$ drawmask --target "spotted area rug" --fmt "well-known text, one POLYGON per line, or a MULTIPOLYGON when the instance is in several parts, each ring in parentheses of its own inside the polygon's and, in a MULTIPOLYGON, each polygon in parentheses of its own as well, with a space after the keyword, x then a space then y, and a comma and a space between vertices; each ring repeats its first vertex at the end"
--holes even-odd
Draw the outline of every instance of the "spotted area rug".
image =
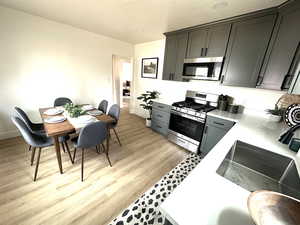
POLYGON ((126 209, 117 217, 109 225, 146 225, 150 224, 161 225, 165 223, 165 219, 161 212, 159 211, 158 207, 172 192, 188 175, 197 165, 201 161, 201 157, 191 152, 186 158, 167 174, 157 183, 146 192, 126 209))

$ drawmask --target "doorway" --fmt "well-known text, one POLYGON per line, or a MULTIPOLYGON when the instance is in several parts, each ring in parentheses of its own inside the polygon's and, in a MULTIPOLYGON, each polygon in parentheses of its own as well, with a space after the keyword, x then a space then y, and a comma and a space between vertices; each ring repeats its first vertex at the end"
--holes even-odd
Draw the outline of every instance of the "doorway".
POLYGON ((113 95, 114 103, 119 104, 121 108, 126 108, 128 109, 130 105, 130 100, 132 93, 132 81, 133 73, 132 75, 133 70, 132 59, 130 58, 113 55, 113 74, 112 72, 113 80, 113 95))

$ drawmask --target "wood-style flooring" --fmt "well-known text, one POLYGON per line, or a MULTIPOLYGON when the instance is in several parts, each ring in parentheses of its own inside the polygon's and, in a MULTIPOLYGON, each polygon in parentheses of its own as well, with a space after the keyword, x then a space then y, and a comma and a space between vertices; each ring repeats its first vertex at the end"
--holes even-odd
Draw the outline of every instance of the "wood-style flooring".
POLYGON ((169 142, 162 136, 145 127, 145 120, 135 115, 130 114, 125 108, 122 112, 117 130, 123 146, 119 146, 113 132, 110 150, 110 158, 114 167, 109 166, 104 154, 98 155, 95 149, 90 149, 85 152, 84 182, 80 182, 81 154, 78 154, 74 165, 72 165, 66 153, 62 153, 64 174, 60 175, 54 149, 53 147, 42 149, 38 178, 37 182, 33 182, 34 166, 30 166, 30 153, 27 146, 20 137, 0 141, 0 223, 5 225, 16 224, 32 225, 39 224, 82 224, 107 224, 125 208, 161 178, 165 174, 177 165, 188 153, 179 147, 169 142))

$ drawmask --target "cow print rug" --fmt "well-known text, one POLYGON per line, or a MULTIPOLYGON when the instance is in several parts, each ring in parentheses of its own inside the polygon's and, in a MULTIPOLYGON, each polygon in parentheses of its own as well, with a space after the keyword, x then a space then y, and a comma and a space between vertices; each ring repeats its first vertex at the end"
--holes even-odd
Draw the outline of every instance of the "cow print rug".
POLYGON ((190 153, 187 158, 180 163, 173 169, 167 174, 157 183, 126 209, 116 218, 109 225, 141 225, 154 224, 159 225, 164 224, 165 220, 164 216, 162 214, 158 209, 158 207, 171 193, 187 176, 197 165, 201 161, 201 157, 193 153, 190 153))

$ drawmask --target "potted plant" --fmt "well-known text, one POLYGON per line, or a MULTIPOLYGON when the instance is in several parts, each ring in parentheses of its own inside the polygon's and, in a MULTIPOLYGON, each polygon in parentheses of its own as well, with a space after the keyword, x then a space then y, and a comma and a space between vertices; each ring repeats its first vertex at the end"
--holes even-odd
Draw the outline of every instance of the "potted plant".
POLYGON ((275 109, 267 109, 266 111, 268 115, 269 113, 269 121, 276 122, 280 122, 284 113, 284 109, 278 107, 277 104, 276 104, 274 108, 275 109))
POLYGON ((64 107, 66 111, 71 118, 76 118, 84 114, 84 111, 83 111, 81 106, 77 105, 75 105, 72 103, 67 103, 64 107))
POLYGON ((151 125, 152 109, 153 99, 159 98, 158 97, 160 93, 156 91, 146 91, 146 93, 141 94, 137 99, 142 101, 143 103, 139 105, 148 112, 148 117, 146 119, 146 126, 148 127, 152 126, 151 125))

